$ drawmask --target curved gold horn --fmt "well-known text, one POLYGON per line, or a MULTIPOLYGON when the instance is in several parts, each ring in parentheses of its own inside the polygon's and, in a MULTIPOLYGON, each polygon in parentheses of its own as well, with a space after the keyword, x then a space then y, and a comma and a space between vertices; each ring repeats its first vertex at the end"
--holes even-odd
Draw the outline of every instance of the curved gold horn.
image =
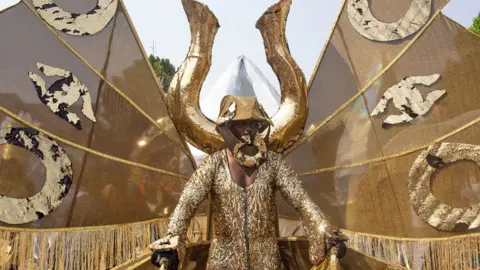
POLYGON ((282 96, 279 111, 271 118, 274 125, 270 139, 269 149, 279 152, 283 152, 294 144, 303 132, 304 127, 308 114, 308 105, 306 89, 307 86, 304 74, 291 55, 288 46, 286 38, 286 23, 292 0, 281 0, 268 9, 257 22, 256 26, 260 31, 263 38, 268 62, 279 79, 282 96))
MULTIPOLYGON (((215 131, 215 124, 204 116, 200 109, 199 100, 201 87, 210 69, 213 44, 217 32, 219 28, 218 20, 210 9, 205 5, 194 0, 182 0, 183 5, 190 25, 191 39, 189 51, 185 60, 175 75, 170 86, 167 101, 170 114, 179 131, 186 137, 187 141, 199 149, 210 154, 220 150, 224 147, 222 137, 215 131)), ((256 25, 263 37, 268 62, 279 79, 282 92, 281 106, 272 119, 274 126, 271 133, 270 142, 270 149, 279 152, 283 152, 297 140, 303 131, 308 111, 305 76, 294 60, 289 51, 287 42, 285 37, 286 21, 292 0, 282 0, 268 9, 259 20, 256 25)))
POLYGON ((216 34, 220 26, 216 17, 210 9, 204 4, 200 3, 195 0, 181 0, 190 25, 191 39, 189 51, 186 58, 172 80, 167 97, 167 101, 169 112, 178 130, 186 137, 187 141, 199 149, 209 154, 219 150, 223 147, 223 141, 221 137, 215 130, 215 124, 205 117, 201 112, 199 103, 200 91, 210 69, 213 44, 216 34))

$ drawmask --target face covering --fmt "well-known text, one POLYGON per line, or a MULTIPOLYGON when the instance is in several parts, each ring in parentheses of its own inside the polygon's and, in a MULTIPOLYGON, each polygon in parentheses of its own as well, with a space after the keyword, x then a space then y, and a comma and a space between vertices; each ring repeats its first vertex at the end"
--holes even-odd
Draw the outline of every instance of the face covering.
MULTIPOLYGON (((229 149, 231 150, 233 155, 236 160, 241 166, 248 167, 257 167, 264 163, 266 159, 267 151, 267 144, 262 135, 262 134, 255 129, 251 130, 246 130, 243 135, 239 138, 231 131, 227 124, 221 127, 223 131, 222 133, 229 149)), ((270 134, 270 127, 269 127, 266 138, 268 138, 270 134)))

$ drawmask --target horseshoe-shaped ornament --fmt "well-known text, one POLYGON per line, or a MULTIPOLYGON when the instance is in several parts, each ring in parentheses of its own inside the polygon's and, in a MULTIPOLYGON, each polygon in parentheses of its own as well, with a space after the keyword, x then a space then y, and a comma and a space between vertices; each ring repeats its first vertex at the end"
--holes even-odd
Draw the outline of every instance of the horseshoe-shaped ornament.
POLYGON ((462 160, 472 160, 480 167, 480 146, 455 143, 441 143, 430 147, 419 155, 413 165, 410 172, 408 182, 408 189, 411 203, 414 210, 422 219, 430 225, 440 230, 451 231, 463 231, 476 228, 480 225, 480 203, 466 208, 455 208, 449 205, 444 204, 434 196, 431 190, 431 178, 434 173, 446 164, 462 160))
POLYGON ((71 13, 56 5, 53 0, 33 0, 34 7, 41 17, 49 24, 58 30, 70 35, 83 36, 93 35, 103 30, 113 18, 115 16, 118 4, 118 0, 98 0, 97 4, 94 9, 84 14, 71 13))
POLYGON ((368 0, 348 0, 348 16, 351 23, 358 33, 368 39, 372 40, 385 42, 404 39, 408 36, 413 34, 420 30, 425 25, 429 18, 432 8, 432 0, 412 0, 411 6, 404 16, 397 21, 389 23, 378 20, 371 11, 369 5, 368 0))
POLYGON ((60 147, 57 143, 50 138, 32 129, 26 128, 4 128, 0 130, 0 145, 5 144, 9 144, 23 148, 31 152, 41 159, 46 169, 46 180, 44 185, 40 192, 28 198, 11 198, 0 194, 0 221, 10 224, 23 224, 38 220, 52 212, 57 207, 58 207, 67 194, 71 186, 73 173, 71 163, 64 149, 60 147))

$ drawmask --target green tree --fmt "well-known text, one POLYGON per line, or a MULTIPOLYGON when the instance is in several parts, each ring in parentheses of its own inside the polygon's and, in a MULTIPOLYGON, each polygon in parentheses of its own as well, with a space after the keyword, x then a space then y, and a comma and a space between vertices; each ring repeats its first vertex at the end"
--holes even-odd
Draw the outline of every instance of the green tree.
POLYGON ((175 66, 171 63, 169 59, 165 58, 159 58, 158 56, 150 55, 149 58, 150 63, 151 63, 156 74, 164 91, 167 92, 170 84, 176 72, 176 70, 175 66))
POLYGON ((480 13, 474 20, 473 24, 472 25, 469 29, 471 31, 475 33, 480 35, 480 13))

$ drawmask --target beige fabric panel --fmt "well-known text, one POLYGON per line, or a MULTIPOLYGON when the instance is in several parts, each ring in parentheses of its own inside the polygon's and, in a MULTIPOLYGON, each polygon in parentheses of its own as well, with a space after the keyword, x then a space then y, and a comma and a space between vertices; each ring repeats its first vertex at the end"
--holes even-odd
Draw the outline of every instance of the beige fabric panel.
POLYGON ((75 227, 84 226, 118 224, 149 220, 155 218, 168 216, 173 210, 179 197, 185 181, 172 177, 112 161, 94 155, 88 154, 82 168, 76 169, 79 187, 71 216, 71 222, 69 226, 75 227))
MULTIPOLYGON (((353 69, 358 79, 358 84, 362 87, 376 75, 376 71, 379 66, 384 67, 390 63, 404 47, 408 44, 415 34, 399 41, 387 42, 378 42, 367 39, 360 35, 352 26, 347 13, 346 5, 340 16, 336 29, 343 39, 332 39, 333 46, 345 46, 346 50, 343 51, 348 55, 343 55, 344 59, 349 59, 353 67, 353 69)), ((379 1, 369 1, 372 12, 380 21, 391 22, 398 20, 403 17, 409 8, 412 2, 411 0, 387 0, 379 1)), ((448 0, 432 0, 432 7, 431 16, 448 2, 448 0)))
POLYGON ((460 127, 480 116, 476 103, 478 91, 474 91, 480 82, 476 73, 480 51, 476 49, 480 44, 480 39, 457 24, 440 14, 416 42, 401 58, 362 95, 342 110, 304 143, 299 145, 287 158, 294 164, 296 159, 301 167, 294 167, 300 172, 359 162, 381 156, 381 151, 385 155, 390 155, 423 145, 460 127), (405 77, 430 75, 435 73, 440 74, 440 79, 430 87, 417 86, 424 97, 430 92, 437 89, 445 89, 448 93, 439 100, 435 102, 428 113, 415 119, 410 123, 395 125, 386 128, 382 128, 382 123, 387 116, 400 113, 390 101, 385 112, 378 116, 369 116, 386 90, 400 82, 405 77))
POLYGON ((87 147, 127 160, 132 161, 170 171, 190 175, 193 171, 191 163, 187 156, 180 150, 178 146, 165 135, 158 127, 154 125, 117 93, 107 85, 103 84, 97 103, 97 121, 92 129, 92 134, 87 147))
MULTIPOLYGON (((85 37, 68 35, 56 30, 55 31, 96 70, 100 72, 121 91, 136 103, 148 116, 152 117, 154 121, 158 121, 163 130, 181 146, 182 142, 171 121, 168 115, 163 97, 147 64, 142 53, 141 48, 135 37, 121 5, 119 5, 117 14, 105 28, 97 34, 85 37), (124 71, 128 71, 129 80, 125 81, 119 78, 125 76, 124 71), (103 69, 109 67, 105 74, 103 69)), ((79 13, 83 12, 87 12, 95 7, 96 1, 84 1, 62 0, 55 2, 58 6, 70 11, 79 13)), ((38 27, 45 27, 39 18, 36 18, 34 24, 38 27)), ((41 36, 42 39, 49 38, 54 39, 54 35, 46 33, 41 36)), ((30 16, 36 17, 30 10, 30 16)))
MULTIPOLYGON (((78 144, 85 145, 92 127, 92 123, 81 115, 81 106, 76 104, 70 108, 81 116, 83 131, 78 131, 68 123, 51 112, 48 107, 41 103, 34 87, 28 76, 28 72, 40 73, 36 66, 37 61, 71 70, 90 90, 91 98, 96 99, 97 94, 96 90, 100 81, 98 77, 90 71, 56 39, 24 4, 20 3, 0 14, 0 56, 2 60, 0 64, 0 105, 30 122, 38 126, 78 144)), ((2 149, 9 152, 10 157, 5 156, 0 158, 2 165, 6 165, 0 174, 2 185, 2 195, 22 198, 37 193, 42 187, 45 181, 45 168, 39 159, 29 152, 18 147, 3 145, 2 149)), ((74 174, 73 183, 67 196, 63 201, 52 213, 37 221, 19 227, 53 228, 66 227, 68 220, 71 206, 78 181, 78 174, 74 174)), ((74 168, 81 168, 85 152, 63 145, 66 150, 74 168)), ((21 127, 22 125, 0 113, 0 122, 10 122, 10 126, 21 127)), ((57 78, 45 78, 48 86, 57 78)))
POLYGON ((120 7, 116 20, 116 25, 112 41, 112 45, 108 64, 107 79, 111 81, 117 87, 128 96, 141 108, 161 126, 163 130, 179 144, 181 144, 181 140, 168 114, 167 108, 161 92, 162 90, 158 87, 146 61, 145 61, 139 45, 136 40, 133 31, 128 22, 122 9, 120 7))
MULTIPOLYGON (((361 36, 353 27, 348 17, 346 3, 339 17, 337 24, 332 32, 332 36, 321 61, 313 76, 311 87, 309 91, 309 113, 304 134, 307 134, 329 115, 331 114, 371 80, 396 57, 411 40, 415 34, 401 41, 385 42, 372 41, 361 36)), ((400 19, 410 7, 412 0, 388 0, 384 1, 369 1, 373 14, 380 20, 388 22, 400 19)), ((431 16, 449 0, 433 0, 431 16)))
MULTIPOLYGON (((34 125, 69 141, 105 154, 181 174, 188 175, 193 174, 193 166, 189 159, 177 146, 183 144, 169 117, 162 97, 124 14, 120 7, 117 15, 104 30, 95 35, 85 37, 59 34, 81 53, 89 51, 84 57, 121 90, 130 97, 165 129, 174 142, 118 93, 104 82, 57 39, 34 13, 22 2, 0 14, 0 60, 0 105, 34 125), (60 78, 44 76, 36 66, 38 62, 70 71, 88 88, 91 98, 96 124, 83 116, 81 99, 68 109, 79 116, 83 130, 78 130, 69 123, 52 112, 39 98, 27 73, 32 72, 45 79, 47 88, 60 78), (111 51, 107 60, 107 47, 112 35, 111 51), (138 144, 144 140, 146 145, 138 144)), ((91 226, 141 221, 169 215, 178 200, 185 180, 110 160, 100 156, 91 154, 59 142, 67 152, 73 167, 73 184, 63 202, 50 214, 36 222, 23 225, 22 227, 55 228, 70 226, 91 226)), ((45 168, 35 156, 18 147, 0 146, 1 153, 10 153, 8 158, 0 157, 1 164, 0 177, 2 184, 1 195, 23 197, 34 194, 40 190, 45 180, 45 168)), ((85 12, 93 7, 91 1, 82 2, 66 0, 55 2, 75 12, 85 12)), ((206 213, 208 205, 204 203, 197 213, 206 213)), ((7 116, 0 112, 0 124, 7 116)), ((8 120, 15 126, 22 126, 12 120, 8 120)))
MULTIPOLYGON (((360 97, 348 106, 288 156, 287 160, 300 173, 335 166, 360 162, 379 157, 387 156, 421 146, 458 128, 479 117, 478 94, 480 60, 480 38, 444 16, 440 14, 403 56, 360 97), (383 128, 382 123, 389 114, 400 114, 390 101, 384 114, 373 117, 369 116, 387 89, 395 85, 407 76, 424 76, 439 73, 441 78, 430 87, 417 86, 424 98, 432 91, 438 89, 445 89, 448 93, 433 104, 429 112, 408 123, 383 128)), ((320 206, 334 224, 351 230, 382 235, 418 237, 428 237, 449 236, 453 233, 438 231, 419 218, 411 206, 407 188, 408 174, 414 161, 420 151, 408 155, 383 162, 326 172, 302 177, 309 194, 320 206)), ((446 203, 455 206, 468 206, 478 202, 477 188, 479 176, 477 166, 469 162, 459 162, 459 165, 451 165, 437 173, 432 181, 433 194, 446 203)), ((459 133, 445 141, 479 145, 474 135, 478 125, 459 133)), ((279 197, 279 215, 296 215, 279 197)), ((348 79, 351 75, 349 70, 344 77, 348 79)))
POLYGON ((56 38, 44 25, 22 2, 0 14, 0 57, 1 61, 0 66, 0 105, 14 113, 26 112, 30 114, 33 121, 43 128, 49 131, 81 145, 86 145, 89 133, 94 124, 81 113, 81 100, 71 106, 70 110, 79 116, 83 127, 80 132, 66 121, 58 117, 45 105, 41 103, 34 86, 28 75, 29 71, 37 74, 45 80, 47 88, 60 77, 46 77, 38 69, 36 65, 39 62, 70 71, 88 88, 94 105, 97 96, 100 79, 92 72, 62 44, 56 38))
MULTIPOLYGON (((320 207, 329 221, 335 225, 346 229, 383 235, 404 235, 405 233, 402 216, 403 214, 397 203, 395 191, 392 185, 385 165, 380 163, 370 166, 365 166, 322 173, 317 175, 307 176, 301 178, 309 194, 312 198, 320 207)), ((293 216, 297 216, 297 212, 278 195, 277 203, 280 215, 293 216)))
POLYGON ((327 117, 358 91, 358 86, 351 62, 343 56, 346 49, 344 43, 341 42, 342 38, 338 31, 334 31, 332 37, 332 41, 340 40, 335 43, 330 42, 326 49, 325 54, 321 63, 318 68, 316 76, 312 83, 308 97, 309 101, 309 114, 304 131, 304 135, 310 133, 327 117))
MULTIPOLYGON (((0 74, 0 93, 2 97, 1 106, 16 114, 27 112, 31 115, 31 120, 42 128, 68 140, 107 154, 188 175, 194 171, 186 155, 162 132, 127 101, 92 72, 51 34, 33 13, 24 4, 20 4, 4 13, 0 17, 5 30, 1 32, 9 42, 1 42, 2 67, 0 74), (58 117, 45 105, 41 103, 34 87, 28 76, 28 72, 41 73, 36 66, 37 61, 71 71, 89 90, 97 120, 95 124, 88 120, 81 112, 81 100, 71 106, 69 110, 79 115, 83 127, 80 131, 71 126, 68 122, 58 117), (17 31, 7 25, 18 17, 23 17, 20 27, 30 31, 17 31), (143 152, 158 153, 150 158, 141 157, 143 152), (138 143, 144 139, 148 144, 139 150, 138 143), (162 148, 169 155, 160 155, 162 148), (173 165, 174 161, 182 163, 173 165)), ((142 60, 140 52, 135 64, 128 62, 128 56, 122 53, 116 54, 116 46, 121 46, 127 50, 126 40, 116 40, 121 45, 113 45, 107 72, 115 84, 133 90, 141 89, 141 94, 130 93, 131 96, 143 96, 146 100, 150 99, 148 93, 160 100, 162 98, 152 78, 147 85, 140 83, 152 77, 142 60), (133 64, 133 66, 119 66, 117 62, 133 64)), ((164 106, 160 124, 167 130, 171 123, 164 106)), ((59 78, 42 76, 46 82, 47 88, 59 78)), ((124 25, 119 24, 119 33, 123 31, 126 23, 124 16, 124 25)), ((161 108, 163 103, 158 103, 156 107, 161 108)), ((169 131, 176 133, 173 129, 169 131)))
POLYGON ((317 131, 314 135, 309 138, 291 153, 287 155, 287 159, 295 169, 299 173, 313 170, 321 168, 326 168, 344 164, 348 164, 362 161, 374 158, 381 154, 380 146, 376 138, 375 134, 365 102, 364 98, 360 96, 337 115, 317 131))
POLYGON ((391 87, 407 76, 423 76, 438 73, 441 77, 435 84, 429 87, 418 87, 425 98, 428 92, 438 89, 446 89, 446 95, 436 102, 427 114, 404 125, 398 125, 385 129, 381 129, 381 123, 386 116, 392 114, 398 114, 398 110, 390 103, 386 111, 381 115, 373 117, 373 125, 385 155, 397 153, 429 142, 451 131, 464 125, 480 116, 480 108, 478 104, 480 93, 477 89, 480 84, 478 73, 480 66, 480 38, 444 16, 440 15, 416 42, 377 82, 378 87, 372 87, 366 91, 365 95, 369 101, 369 111, 373 110, 386 88, 391 87))

